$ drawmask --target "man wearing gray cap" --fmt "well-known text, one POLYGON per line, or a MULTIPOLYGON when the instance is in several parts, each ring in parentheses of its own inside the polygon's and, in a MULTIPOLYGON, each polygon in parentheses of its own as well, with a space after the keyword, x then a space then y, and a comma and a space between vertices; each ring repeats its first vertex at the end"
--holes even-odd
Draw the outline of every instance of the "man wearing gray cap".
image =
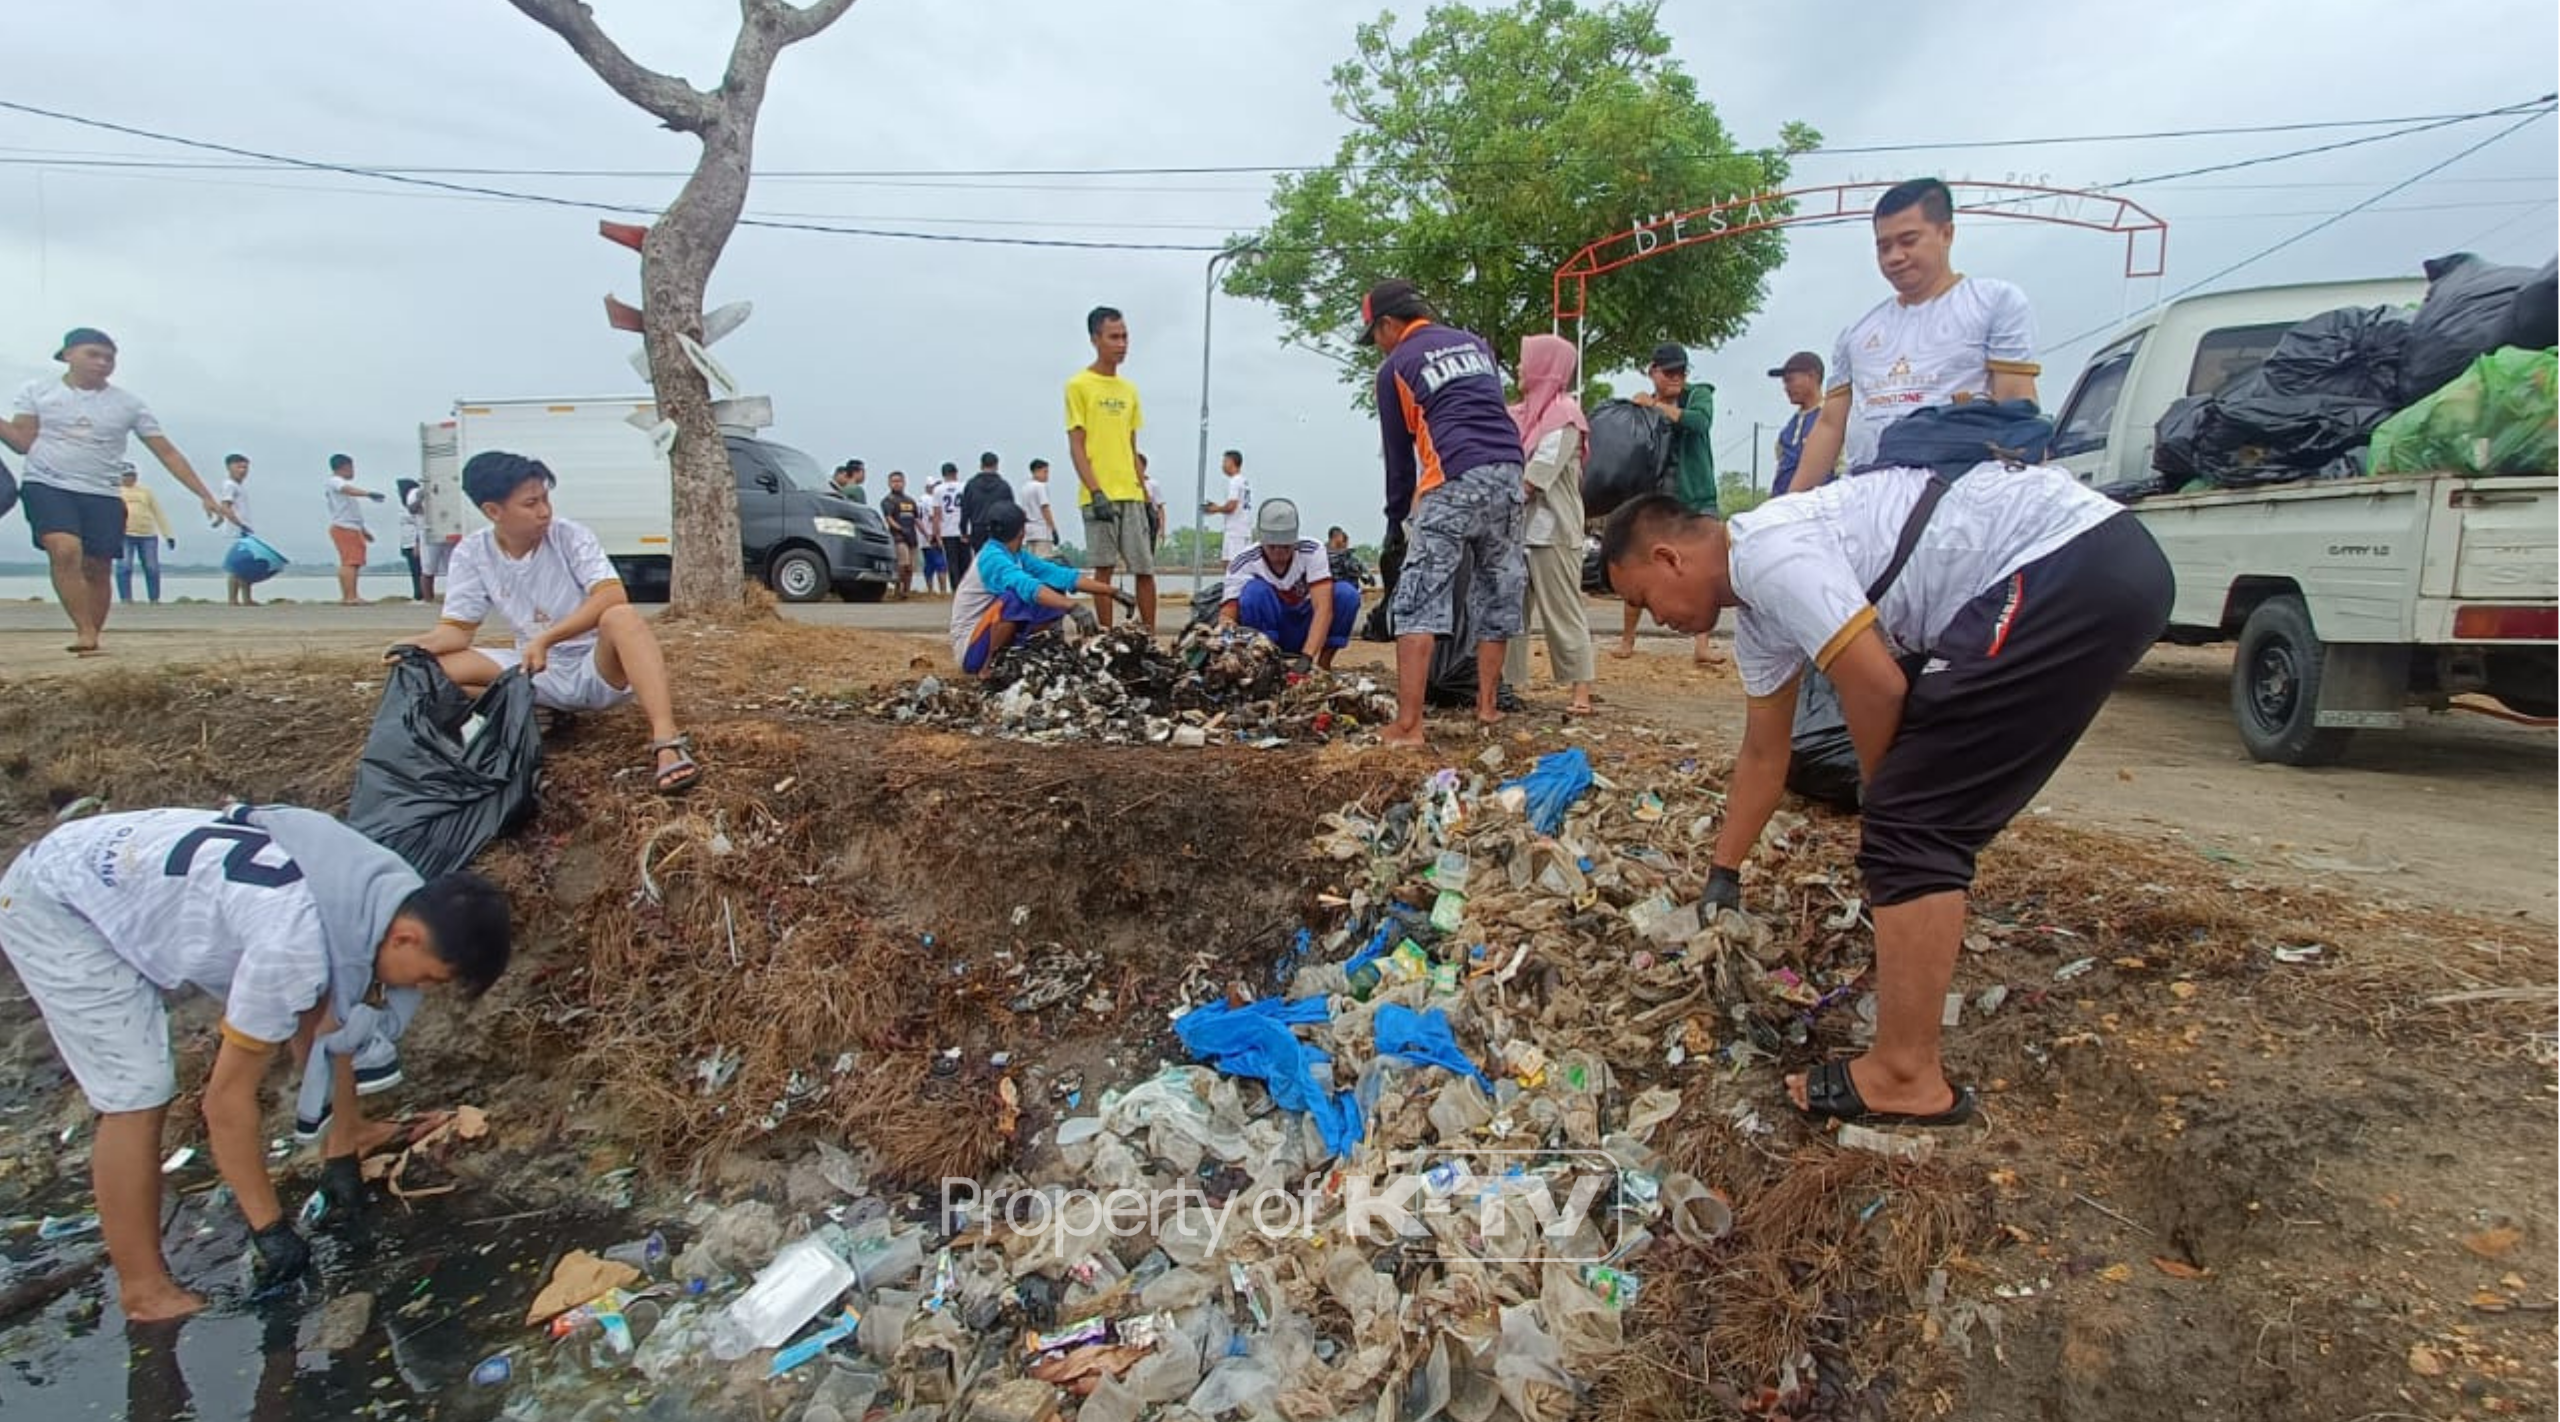
POLYGON ((1302 537, 1297 507, 1290 499, 1266 499, 1254 513, 1254 542, 1229 563, 1220 615, 1223 625, 1247 627, 1262 634, 1298 662, 1330 670, 1336 652, 1348 643, 1361 601, 1357 583, 1334 575, 1329 556, 1315 540, 1302 537))
POLYGON ((67 332, 54 358, 67 368, 59 379, 33 379, 18 391, 11 416, 0 424, 0 439, 27 456, 21 491, 35 546, 47 555, 54 589, 76 632, 69 651, 84 657, 98 654, 103 625, 112 604, 111 565, 124 550, 125 504, 119 491, 128 438, 137 436, 176 480, 198 497, 207 516, 218 523, 231 518, 138 396, 109 384, 118 357, 115 343, 99 329, 80 327, 67 332))
POLYGON ((1798 351, 1767 373, 1779 381, 1795 411, 1778 431, 1772 498, 1789 493, 1796 478, 1807 437, 1819 417, 1823 400, 1824 365, 1820 357, 1810 351, 1798 351))

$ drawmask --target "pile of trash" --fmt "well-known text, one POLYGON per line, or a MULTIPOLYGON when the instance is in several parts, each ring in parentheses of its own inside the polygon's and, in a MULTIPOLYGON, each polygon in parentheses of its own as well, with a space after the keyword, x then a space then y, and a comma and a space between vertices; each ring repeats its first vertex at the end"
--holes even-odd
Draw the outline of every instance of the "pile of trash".
POLYGON ((1392 695, 1373 681, 1295 669, 1282 649, 1249 629, 1194 623, 1166 649, 1137 629, 1118 629, 1075 640, 1063 635, 1040 635, 1003 652, 984 681, 929 676, 898 687, 871 708, 874 714, 902 724, 937 726, 1034 741, 1082 741, 1198 747, 1216 743, 1269 748, 1293 742, 1322 741, 1383 724, 1395 714, 1392 695))
MULTIPOLYGON (((1182 1061, 1032 1128, 1014 1168, 988 1179, 941 1182, 940 1199, 875 1197, 856 1158, 824 1144, 792 1174, 793 1218, 759 1202, 697 1211, 681 1254, 659 1236, 561 1265, 576 1283, 545 1298, 552 1351, 518 1373, 492 1360, 492 1380, 522 1390, 525 1408, 645 1381, 686 1415, 855 1419, 880 1406, 894 1422, 1103 1422, 1226 1416, 1560 1420, 1581 1406, 1618 1348, 1657 1243, 1707 1244, 1732 1228, 1733 1206, 1710 1184, 1665 1164, 1656 1136, 1693 1082, 1805 1040, 1818 1014, 1854 996, 1863 907, 1814 871, 1766 891, 1802 932, 1726 911, 1702 923, 1696 904, 1721 799, 1689 762, 1643 787, 1610 784, 1578 749, 1554 753, 1506 783, 1494 748, 1476 773, 1440 769, 1401 804, 1329 814, 1311 848, 1329 881, 1318 900, 1338 921, 1304 930, 1259 984, 1234 976, 1171 1021, 1182 1061)), ((1774 862, 1805 829, 1783 815, 1766 838, 1774 862)), ((1727 1115, 1747 1133, 1769 1131, 1738 1099, 1727 1115)))

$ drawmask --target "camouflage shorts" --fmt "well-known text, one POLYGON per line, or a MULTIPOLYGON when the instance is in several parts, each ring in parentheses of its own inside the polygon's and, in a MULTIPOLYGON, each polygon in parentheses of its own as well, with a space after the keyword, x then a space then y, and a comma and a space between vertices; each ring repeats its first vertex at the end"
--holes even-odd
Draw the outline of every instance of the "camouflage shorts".
POLYGON ((1525 510, 1522 465, 1494 464, 1475 467, 1416 497, 1406 526, 1408 547, 1390 603, 1391 628, 1398 636, 1427 633, 1442 637, 1459 631, 1455 590, 1463 556, 1471 552, 1474 561, 1465 592, 1468 615, 1464 631, 1476 641, 1507 641, 1519 634, 1523 623, 1527 568, 1523 539, 1525 510))

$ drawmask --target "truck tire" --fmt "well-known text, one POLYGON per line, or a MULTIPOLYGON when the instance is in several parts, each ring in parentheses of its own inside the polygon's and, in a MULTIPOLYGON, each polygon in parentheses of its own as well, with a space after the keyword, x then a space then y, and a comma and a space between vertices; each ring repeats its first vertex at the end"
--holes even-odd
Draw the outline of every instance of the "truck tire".
POLYGON ((790 548, 774 556, 767 571, 768 583, 779 599, 789 603, 810 603, 823 600, 832 589, 832 581, 824 558, 814 550, 806 548, 790 548))
POLYGON ((2322 728, 2315 725, 2327 650, 2315 634, 2301 598, 2288 594, 2270 598, 2253 610, 2242 629, 2233 666, 2231 697, 2234 718, 2246 749, 2255 760, 2298 766, 2330 765, 2341 759, 2353 732, 2345 728, 2322 728))

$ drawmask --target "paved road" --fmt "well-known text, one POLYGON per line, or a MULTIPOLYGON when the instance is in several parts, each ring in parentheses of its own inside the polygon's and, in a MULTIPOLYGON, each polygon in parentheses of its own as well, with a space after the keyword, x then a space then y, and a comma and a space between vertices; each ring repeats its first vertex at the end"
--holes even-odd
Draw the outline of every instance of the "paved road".
MULTIPOLYGON (((2416 715, 2405 732, 2363 734, 2343 766, 2312 771, 2252 764, 2239 748, 2227 706, 2228 651, 2162 647, 2121 689, 2043 799, 2053 812, 2078 822, 2154 837, 2175 837, 2247 866, 2234 874, 2323 879, 2393 897, 2552 922, 2555 916, 2554 853, 2560 842, 2553 733, 2460 714, 2416 715)), ((67 630, 51 604, 0 603, 0 680, 94 674, 107 668, 374 650, 431 624, 433 611, 400 602, 353 608, 280 603, 252 610, 196 605, 118 610, 107 631, 110 656, 84 660, 66 654, 67 630)), ((1686 640, 1651 634, 1637 663, 1602 661, 1603 709, 1694 729, 1717 748, 1738 736, 1742 702, 1728 672, 1689 668, 1686 640)), ((923 650, 947 625, 947 600, 865 605, 831 602, 784 609, 796 621, 916 635, 923 650)), ((1384 673, 1383 648, 1355 643, 1343 666, 1384 673)), ((1593 622, 1608 637, 1617 626, 1615 604, 1595 602, 1593 622)))

